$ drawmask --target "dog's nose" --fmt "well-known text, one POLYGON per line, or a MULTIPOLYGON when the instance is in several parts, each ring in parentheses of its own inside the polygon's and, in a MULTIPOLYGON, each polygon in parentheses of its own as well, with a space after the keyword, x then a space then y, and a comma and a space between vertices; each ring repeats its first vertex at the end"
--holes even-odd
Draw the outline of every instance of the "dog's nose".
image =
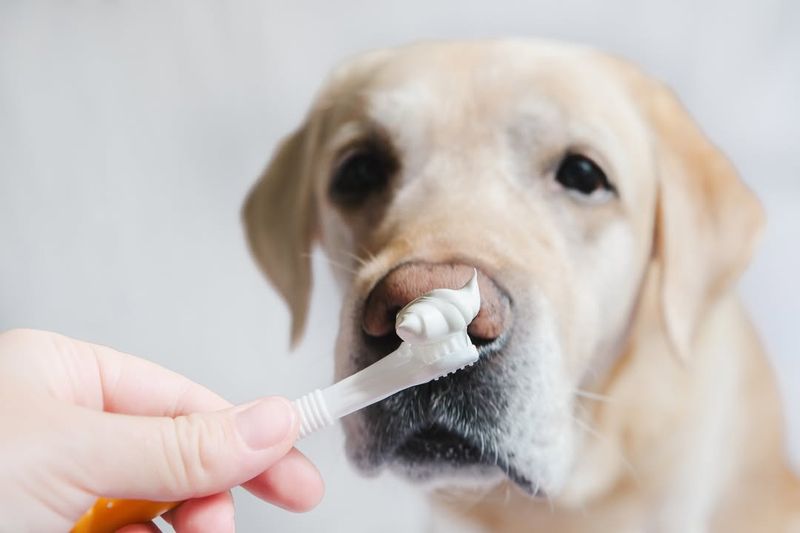
MULTIPOLYGON (((395 318, 398 311, 412 300, 436 288, 460 288, 470 279, 474 267, 464 264, 450 264, 414 262, 404 264, 391 271, 376 285, 367 298, 362 323, 364 332, 373 337, 382 337, 394 332, 395 318)), ((493 280, 479 271, 478 280, 481 297, 481 307, 479 313, 468 328, 468 333, 475 343, 487 343, 499 337, 510 325, 511 307, 509 298, 497 285, 493 280)))

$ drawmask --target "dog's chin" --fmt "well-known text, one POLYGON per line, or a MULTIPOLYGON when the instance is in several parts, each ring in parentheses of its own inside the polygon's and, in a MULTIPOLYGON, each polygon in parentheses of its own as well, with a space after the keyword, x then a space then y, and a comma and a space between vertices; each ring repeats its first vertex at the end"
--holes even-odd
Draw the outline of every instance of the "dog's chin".
POLYGON ((445 464, 409 464, 402 461, 396 461, 388 468, 392 473, 408 480, 427 492, 441 492, 482 491, 490 490, 507 479, 499 469, 486 465, 478 465, 457 467, 445 464))
POLYGON ((483 489, 499 484, 505 480, 509 480, 530 496, 542 496, 536 483, 521 473, 505 454, 499 450, 489 449, 471 441, 466 437, 444 427, 436 425, 415 432, 408 436, 393 453, 389 462, 391 470, 431 490, 448 489, 483 489))

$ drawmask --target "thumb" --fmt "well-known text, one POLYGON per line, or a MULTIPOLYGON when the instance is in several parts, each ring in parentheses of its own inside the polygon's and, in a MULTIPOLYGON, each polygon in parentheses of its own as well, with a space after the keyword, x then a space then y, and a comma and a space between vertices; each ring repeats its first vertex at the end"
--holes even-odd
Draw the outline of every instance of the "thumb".
POLYGON ((224 491, 251 479, 269 468, 291 449, 298 433, 298 418, 291 403, 284 398, 272 397, 217 412, 185 415, 174 418, 135 416, 87 411, 85 415, 93 418, 89 438, 93 444, 84 448, 84 486, 97 495, 122 498, 135 498, 168 501, 199 497, 224 491))

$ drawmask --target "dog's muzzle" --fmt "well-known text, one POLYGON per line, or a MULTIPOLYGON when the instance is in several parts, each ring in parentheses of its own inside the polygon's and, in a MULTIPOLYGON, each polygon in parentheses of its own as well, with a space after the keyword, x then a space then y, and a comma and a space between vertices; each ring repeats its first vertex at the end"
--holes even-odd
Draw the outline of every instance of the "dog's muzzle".
MULTIPOLYGON (((468 330, 481 355, 478 362, 447 377, 403 391, 362 411, 351 424, 358 424, 359 441, 349 448, 350 456, 363 471, 374 471, 384 466, 397 467, 410 477, 425 479, 466 469, 495 473, 498 469, 532 495, 536 490, 531 482, 514 469, 512 457, 505 451, 502 443, 503 425, 509 414, 507 392, 508 369, 503 367, 502 350, 511 334, 511 300, 492 279, 483 274, 478 274, 483 306, 468 330)), ((396 348, 400 341, 393 332, 394 314, 411 300, 435 287, 458 287, 470 276, 473 266, 461 264, 405 263, 391 271, 371 291, 365 303, 363 318, 363 341, 355 359, 356 368, 364 368, 396 348)))

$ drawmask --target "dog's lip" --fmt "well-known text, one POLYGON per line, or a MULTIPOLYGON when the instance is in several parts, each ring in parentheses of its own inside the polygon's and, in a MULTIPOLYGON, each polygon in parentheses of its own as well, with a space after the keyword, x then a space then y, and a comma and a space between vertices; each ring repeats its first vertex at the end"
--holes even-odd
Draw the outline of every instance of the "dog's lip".
POLYGON ((392 454, 396 459, 406 463, 410 466, 424 464, 450 465, 455 468, 467 466, 478 466, 497 467, 511 481, 528 494, 535 497, 544 496, 538 485, 534 483, 517 468, 508 454, 498 452, 494 445, 487 449, 476 444, 473 439, 439 424, 432 424, 410 433, 397 447, 392 454))

